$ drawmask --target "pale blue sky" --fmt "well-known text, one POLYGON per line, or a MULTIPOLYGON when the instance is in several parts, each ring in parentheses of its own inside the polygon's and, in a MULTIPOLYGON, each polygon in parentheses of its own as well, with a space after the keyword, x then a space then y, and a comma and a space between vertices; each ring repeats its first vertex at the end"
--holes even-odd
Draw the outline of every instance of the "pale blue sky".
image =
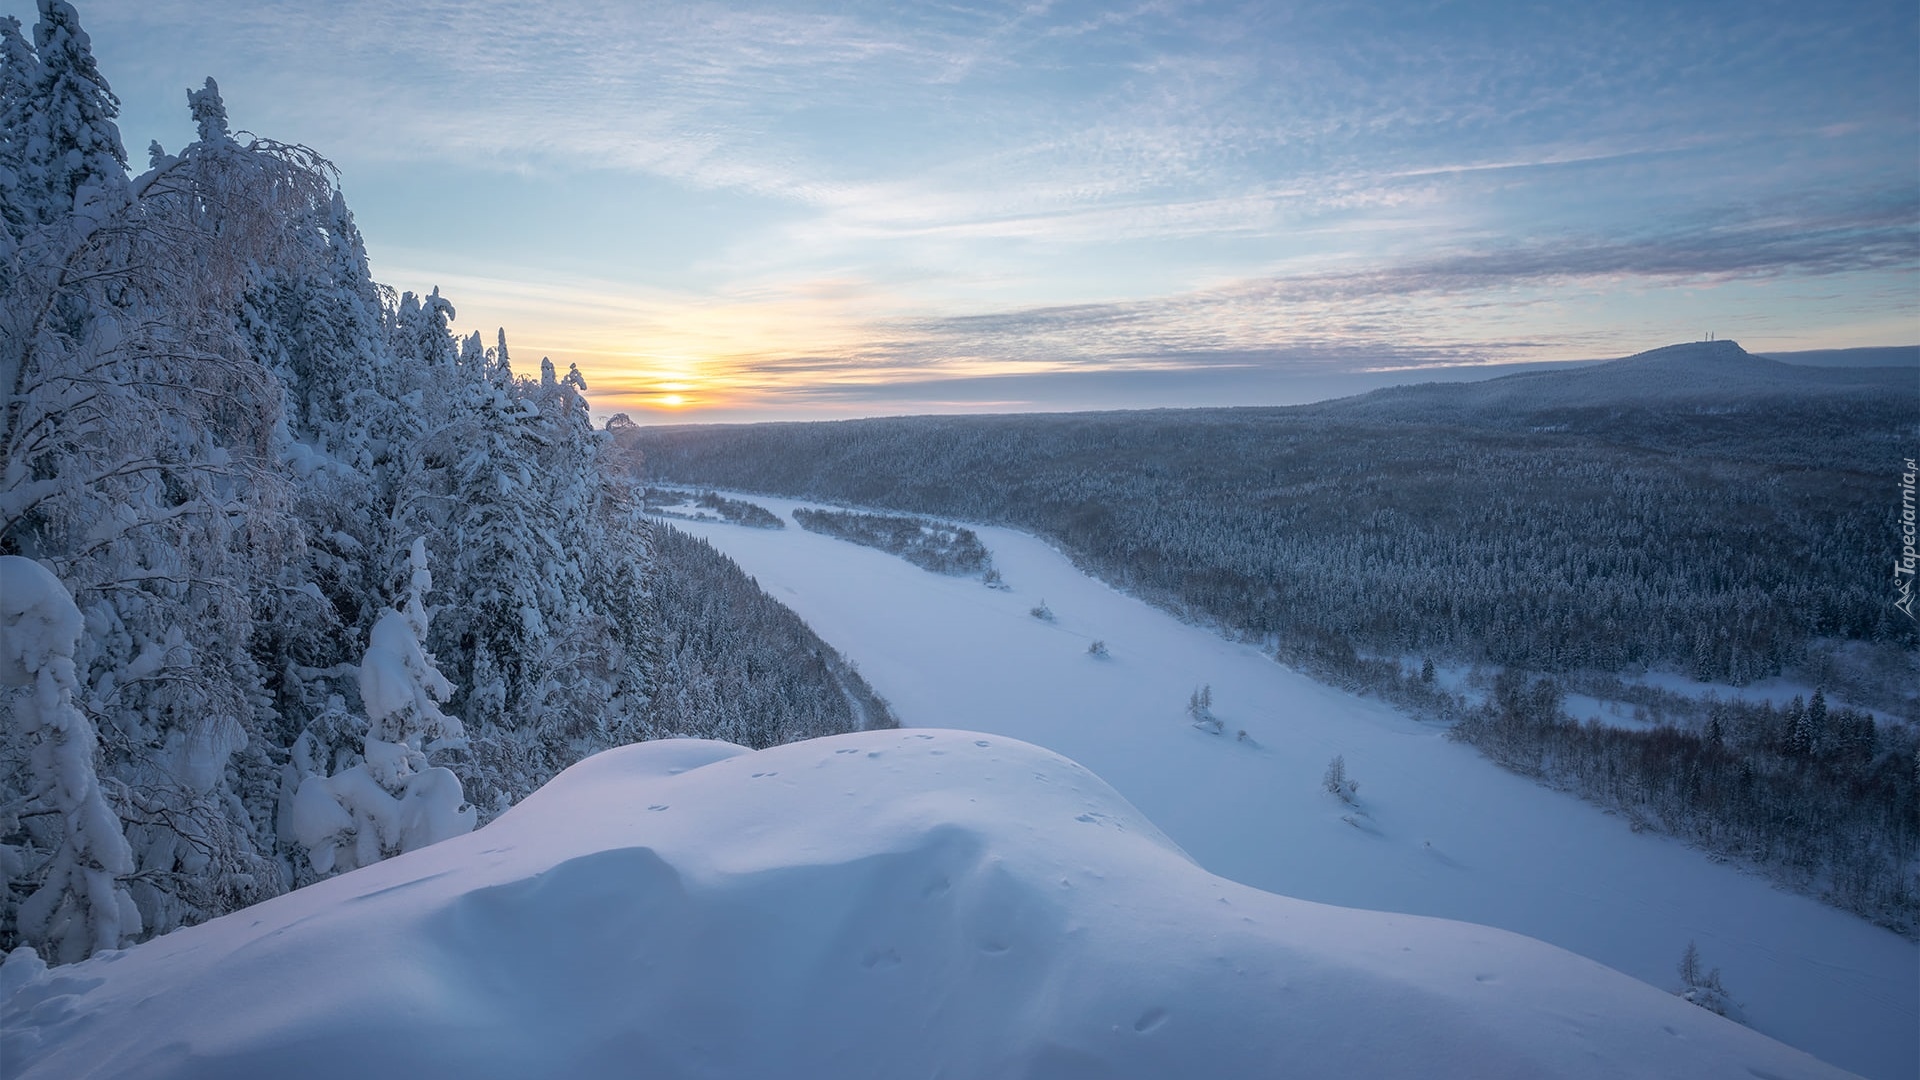
POLYGON ((313 146, 336 162, 382 280, 401 288, 443 287, 467 329, 505 325, 518 357, 579 361, 603 410, 710 419, 1127 404, 1248 403, 1290 378, 1378 367, 1611 356, 1716 332, 1765 350, 1920 342, 1920 8, 1899 2, 1239 4, 707 4, 158 0, 78 0, 104 71, 124 101, 122 132, 136 161, 152 137, 173 148, 190 138, 183 90, 214 74, 236 126, 313 146))

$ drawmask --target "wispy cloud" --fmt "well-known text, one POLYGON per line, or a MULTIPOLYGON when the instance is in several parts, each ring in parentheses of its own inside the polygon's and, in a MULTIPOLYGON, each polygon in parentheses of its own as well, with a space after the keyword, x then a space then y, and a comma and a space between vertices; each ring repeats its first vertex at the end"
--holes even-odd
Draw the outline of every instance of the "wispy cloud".
MULTIPOLYGON (((1226 281, 1205 289, 1133 300, 1017 307, 959 315, 927 313, 914 298, 858 277, 801 280, 712 295, 625 288, 611 282, 559 281, 530 290, 521 282, 475 278, 438 279, 455 295, 472 296, 511 325, 527 326, 540 349, 593 360, 592 368, 617 373, 593 383, 605 407, 640 407, 668 392, 715 405, 748 401, 906 401, 889 385, 912 385, 914 402, 952 401, 932 388, 951 381, 957 389, 1011 378, 1034 391, 1057 384, 1041 378, 1100 373, 1111 390, 1118 372, 1205 375, 1194 386, 1244 388, 1257 375, 1397 370, 1620 354, 1663 343, 1676 327, 1691 335, 1698 313, 1687 308, 1622 322, 1603 300, 1620 292, 1678 296, 1736 281, 1778 297, 1778 283, 1849 279, 1865 272, 1902 272, 1910 290, 1920 229, 1901 196, 1804 217, 1745 213, 1651 226, 1635 237, 1569 236, 1334 272, 1303 272, 1226 281)), ((1744 325, 1779 333, 1762 294, 1744 325)), ((1869 312, 1890 302, 1885 294, 1852 297, 1857 310, 1869 312)), ((1006 402, 1004 389, 984 397, 1006 402)))
MULTIPOLYGON (((1882 200, 1807 216, 1747 212, 1651 226, 1630 237, 1579 235, 1442 253, 1401 263, 1333 273, 1303 273, 1241 280, 1198 292, 1115 303, 1060 305, 935 319, 913 324, 927 355, 1009 353, 1106 363, 1187 355, 1202 365, 1225 350, 1267 349, 1272 356, 1306 343, 1359 345, 1372 356, 1410 347, 1453 357, 1464 349, 1487 356, 1559 343, 1549 335, 1536 336, 1529 346, 1489 339, 1472 345, 1436 342, 1430 328, 1438 322, 1457 334, 1462 297, 1483 297, 1473 306, 1517 308, 1543 302, 1542 292, 1556 286, 1649 288, 1679 282, 1698 286, 1735 279, 1813 278, 1876 271, 1913 271, 1920 263, 1920 200, 1908 192, 1891 192, 1882 200), (1437 304, 1452 309, 1452 317, 1438 319, 1437 304)), ((1320 362, 1339 361, 1341 349, 1315 351, 1320 362)))
POLYGON ((464 307, 607 373, 588 377, 632 395, 671 381, 738 395, 813 384, 849 394, 890 381, 1239 365, 1293 369, 1600 354, 1630 337, 1710 320, 1790 335, 1896 325, 1920 269, 1918 11, 1895 0, 1507 5, 1246 5, 1168 0, 1118 5, 1062 0, 960 0, 936 5, 536 0, 342 0, 328 5, 234 0, 90 0, 83 12, 115 63, 169 87, 220 76, 237 122, 316 145, 347 163, 349 196, 404 236, 369 235, 383 271, 446 284, 464 307), (471 255, 511 200, 461 201, 501 175, 569 177, 592 172, 597 200, 646 199, 665 188, 712 221, 712 250, 669 263, 639 218, 590 201, 547 210, 587 221, 635 220, 634 231, 571 229, 578 251, 546 250, 530 231, 471 255), (427 192, 400 200, 387 183, 427 192))

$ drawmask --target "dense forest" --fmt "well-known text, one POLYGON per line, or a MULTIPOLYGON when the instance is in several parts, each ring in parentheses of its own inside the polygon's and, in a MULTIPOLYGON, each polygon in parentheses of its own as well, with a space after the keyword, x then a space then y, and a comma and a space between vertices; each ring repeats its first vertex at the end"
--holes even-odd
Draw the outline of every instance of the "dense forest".
POLYGON ((823 423, 636 429, 626 435, 653 478, 1013 525, 1052 539, 1090 571, 1178 612, 1267 645, 1281 659, 1338 684, 1379 692, 1430 716, 1477 719, 1458 728, 1499 760, 1640 813, 1648 822, 1752 861, 1880 921, 1912 930, 1920 904, 1916 748, 1909 723, 1869 725, 1850 757, 1783 756, 1766 740, 1707 742, 1706 717, 1675 729, 1672 746, 1644 733, 1572 724, 1556 697, 1566 682, 1663 669, 1738 687, 1769 676, 1792 675, 1851 703, 1912 721, 1919 678, 1916 626, 1893 606, 1886 567, 1894 551, 1898 469, 1920 405, 1913 369, 1800 368, 1760 358, 1726 341, 1674 347, 1591 367, 1467 383, 1401 387, 1312 406, 1077 414, 899 418, 823 423), (1509 672, 1555 688, 1552 708, 1451 693, 1416 674, 1423 660, 1509 672), (1720 799, 1724 785, 1689 786, 1682 811, 1648 795, 1704 761, 1756 778, 1768 794, 1720 799), (1571 779, 1591 768, 1606 785, 1571 779))
POLYGON ((60 962, 223 913, 315 879, 473 828, 590 752, 657 734, 719 735, 756 745, 888 720, 859 678, 713 552, 653 533, 635 485, 610 463, 611 437, 590 425, 580 372, 517 368, 504 339, 453 333, 454 306, 438 293, 397 293, 371 280, 362 241, 328 163, 307 148, 234 132, 214 81, 186 95, 199 138, 172 154, 155 144, 135 177, 114 121, 118 107, 70 3, 42 0, 31 44, 15 18, 0 18, 0 645, 0 952, 25 943, 60 962))

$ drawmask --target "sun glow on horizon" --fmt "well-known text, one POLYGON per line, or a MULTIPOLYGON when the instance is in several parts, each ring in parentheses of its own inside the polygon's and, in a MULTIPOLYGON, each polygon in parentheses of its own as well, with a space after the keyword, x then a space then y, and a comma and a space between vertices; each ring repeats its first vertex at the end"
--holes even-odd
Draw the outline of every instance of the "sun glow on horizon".
MULTIPOLYGON (((1700 315, 1694 290, 1672 290, 1625 300, 1600 284, 1508 284, 1498 302, 1463 304, 1452 288, 1394 277, 1390 267, 1377 272, 1395 302, 1325 295, 1353 284, 1347 271, 1216 282, 1160 297, 1103 296, 1091 303, 943 312, 937 298, 847 278, 761 279, 752 286, 702 293, 575 276, 434 276, 463 305, 459 329, 506 327, 519 352, 580 365, 595 416, 627 412, 674 424, 900 413, 1287 403, 1298 379, 1402 373, 1417 381, 1455 368, 1621 356, 1691 338, 1700 315), (1547 334, 1536 321, 1549 308, 1556 322, 1547 334)), ((1726 325, 1751 349, 1786 338, 1768 313, 1808 289, 1771 282, 1718 284, 1726 325)), ((1887 316, 1858 330, 1843 312, 1802 333, 1799 348, 1874 344, 1872 331, 1895 337, 1908 315, 1887 316)), ((1878 292, 1866 300, 1876 310, 1897 305, 1878 292)))

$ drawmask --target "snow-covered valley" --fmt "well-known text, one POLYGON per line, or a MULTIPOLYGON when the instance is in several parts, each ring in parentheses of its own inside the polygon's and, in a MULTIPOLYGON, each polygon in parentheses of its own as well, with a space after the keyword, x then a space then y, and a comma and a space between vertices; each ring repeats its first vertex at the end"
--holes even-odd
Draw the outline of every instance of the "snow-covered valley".
MULTIPOLYGON (((1510 1077, 1901 1077, 1915 1074, 1916 950, 1911 942, 1499 769, 1434 726, 1303 678, 1261 654, 1108 589, 1032 536, 981 527, 1000 584, 925 571, 890 553, 805 531, 688 521, 851 658, 909 726, 790 743, 759 751, 696 738, 650 741, 589 757, 485 826, 136 945, 50 968, 26 948, 0 964, 0 1061, 9 1077, 499 1076, 1116 1077, 1308 1075, 1510 1077), (1751 1030, 1680 999, 1677 962, 1691 944, 1751 1030), (1336 757, 1350 785, 1328 784, 1336 757)), ((755 500, 786 518, 797 504, 755 500)))
MULTIPOLYGON (((1716 968, 1752 1027, 1866 1076, 1920 1075, 1920 952, 1912 942, 1747 873, 1492 765, 1473 750, 1383 704, 1327 688, 1276 664, 1257 650, 1186 624, 1082 574, 1047 544, 1008 529, 978 528, 1009 590, 988 590, 976 579, 930 574, 890 555, 792 528, 775 531, 681 522, 731 556, 849 658, 910 726, 969 728, 1034 742, 1079 761, 1108 782, 1209 871, 1259 889, 1329 904, 1461 919, 1538 937, 1664 988, 1678 986, 1675 965, 1689 941, 1716 968), (1209 685, 1222 734, 1197 729, 1185 711, 1191 692, 1209 685), (1330 795, 1321 780, 1335 754, 1359 787, 1351 806, 1330 795), (1105 658, 1088 653, 1094 640, 1106 643, 1105 658), (1044 601, 1052 621, 1029 614, 1044 601)), ((785 518, 800 503, 753 497, 785 518)))

